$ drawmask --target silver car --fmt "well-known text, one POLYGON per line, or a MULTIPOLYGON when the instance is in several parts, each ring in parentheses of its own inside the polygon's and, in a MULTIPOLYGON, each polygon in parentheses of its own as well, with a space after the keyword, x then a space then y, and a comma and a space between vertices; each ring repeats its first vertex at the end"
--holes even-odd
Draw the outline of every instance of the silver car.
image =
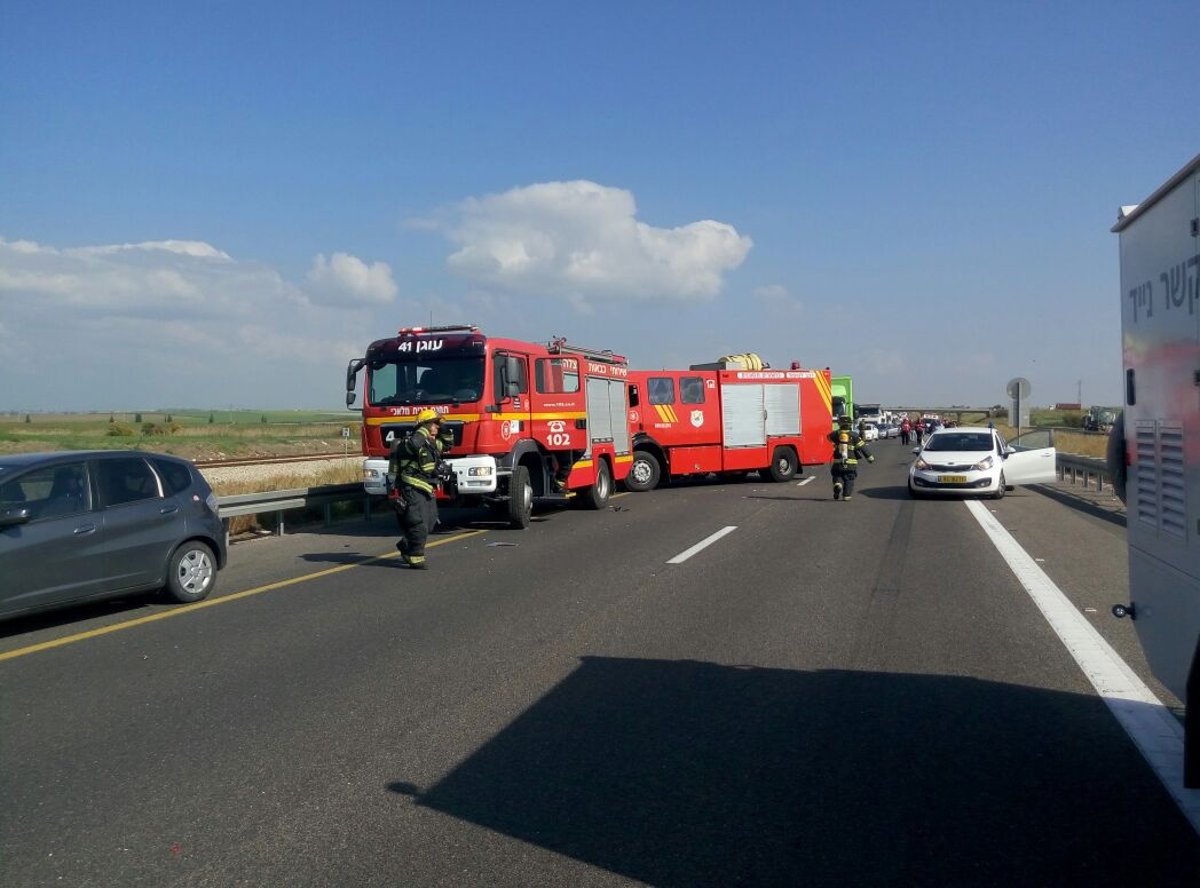
POLYGON ((227 558, 226 537, 211 488, 191 463, 177 457, 134 451, 75 452, 0 455, 0 618, 104 598, 162 589, 177 602, 196 602, 210 595, 227 558))

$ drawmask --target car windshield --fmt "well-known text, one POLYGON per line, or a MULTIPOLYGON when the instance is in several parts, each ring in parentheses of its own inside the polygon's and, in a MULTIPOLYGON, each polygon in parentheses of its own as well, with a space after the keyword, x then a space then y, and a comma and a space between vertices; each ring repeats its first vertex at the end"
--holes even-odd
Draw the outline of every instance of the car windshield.
POLYGON ((993 449, 993 436, 985 432, 970 433, 966 432, 954 432, 956 433, 934 434, 925 445, 925 450, 932 451, 953 451, 957 452, 970 451, 989 451, 993 449))

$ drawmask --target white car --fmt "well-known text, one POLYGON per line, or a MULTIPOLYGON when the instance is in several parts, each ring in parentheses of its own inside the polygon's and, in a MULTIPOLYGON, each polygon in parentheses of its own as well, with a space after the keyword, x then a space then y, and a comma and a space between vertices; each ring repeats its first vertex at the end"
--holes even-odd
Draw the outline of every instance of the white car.
POLYGON ((862 427, 862 436, 864 441, 868 443, 879 439, 879 431, 877 425, 867 422, 862 427))
POLYGON ((928 436, 921 447, 912 449, 917 456, 909 471, 908 489, 912 496, 979 494, 998 499, 1012 486, 1056 481, 1056 452, 1050 431, 1035 430, 1007 444, 996 430, 985 427, 954 427, 940 429, 928 436))

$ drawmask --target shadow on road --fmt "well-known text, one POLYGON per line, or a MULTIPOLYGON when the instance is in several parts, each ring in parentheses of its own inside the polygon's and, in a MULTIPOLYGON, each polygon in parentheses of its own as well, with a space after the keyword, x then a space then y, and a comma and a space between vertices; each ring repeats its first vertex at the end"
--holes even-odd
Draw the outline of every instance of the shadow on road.
POLYGON ((1032 485, 1030 489, 1071 508, 1108 522, 1123 528, 1127 527, 1126 513, 1123 509, 1117 507, 1107 508, 1094 502, 1084 493, 1076 492, 1070 488, 1062 489, 1047 485, 1032 485))
POLYGON ((587 657, 570 676, 435 785, 422 790, 397 773, 387 788, 423 806, 651 885, 694 886, 1200 885, 1200 842, 1098 698, 967 678, 841 671, 802 672, 691 662, 587 657))

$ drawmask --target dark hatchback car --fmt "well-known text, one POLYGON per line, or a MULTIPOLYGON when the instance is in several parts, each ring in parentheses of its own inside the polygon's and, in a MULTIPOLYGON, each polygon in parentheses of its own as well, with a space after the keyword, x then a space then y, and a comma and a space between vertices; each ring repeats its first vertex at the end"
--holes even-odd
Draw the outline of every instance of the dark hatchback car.
POLYGON ((177 457, 132 451, 76 452, 0 455, 0 618, 93 600, 162 589, 177 602, 196 602, 208 596, 227 557, 225 535, 211 488, 191 463, 177 457))

